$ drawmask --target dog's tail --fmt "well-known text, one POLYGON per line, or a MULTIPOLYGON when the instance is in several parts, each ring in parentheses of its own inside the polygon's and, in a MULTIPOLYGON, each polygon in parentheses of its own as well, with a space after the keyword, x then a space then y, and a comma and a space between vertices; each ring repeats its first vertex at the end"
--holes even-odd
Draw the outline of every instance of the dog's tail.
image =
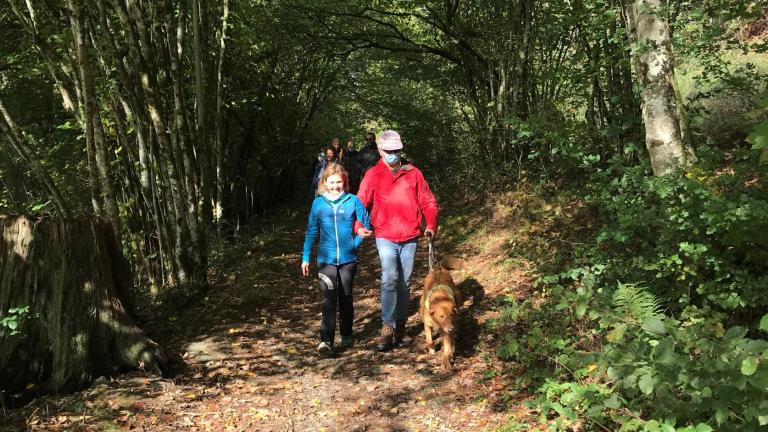
POLYGON ((462 270, 465 266, 465 261, 462 259, 454 256, 446 255, 440 261, 440 267, 447 270, 462 270))

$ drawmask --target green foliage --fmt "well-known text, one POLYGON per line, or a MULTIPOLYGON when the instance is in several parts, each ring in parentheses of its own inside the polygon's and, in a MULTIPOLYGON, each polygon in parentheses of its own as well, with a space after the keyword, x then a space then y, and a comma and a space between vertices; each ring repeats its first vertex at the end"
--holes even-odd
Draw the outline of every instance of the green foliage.
POLYGON ((761 163, 768 163, 768 120, 765 120, 755 125, 754 125, 746 139, 752 146, 752 150, 762 150, 760 159, 761 163))
MULTIPOLYGON (((683 176, 645 177, 641 169, 632 169, 617 177, 611 177, 609 171, 598 173, 593 183, 590 198, 606 222, 596 238, 596 248, 586 251, 592 258, 609 266, 609 270, 603 274, 603 283, 612 280, 639 280, 647 282, 651 291, 672 307, 683 298, 700 305, 712 303, 720 307, 731 309, 768 305, 768 295, 764 288, 768 282, 768 241, 763 234, 768 228, 768 205, 763 188, 767 173, 748 157, 738 169, 696 169, 683 176)), ((733 157, 742 158, 742 154, 736 153, 733 157)))
POLYGON ((698 165, 681 174, 658 178, 649 176, 646 166, 624 168, 614 159, 589 178, 587 197, 594 211, 596 230, 551 264, 555 271, 537 278, 538 295, 519 303, 504 303, 493 328, 500 337, 496 355, 508 362, 512 370, 522 369, 526 372, 516 379, 516 384, 539 396, 532 404, 553 430, 565 430, 678 431, 716 430, 757 431, 768 425, 768 300, 764 288, 768 283, 768 247, 764 235, 768 212, 768 196, 765 192, 766 169, 749 149, 722 150, 700 147, 698 165))
POLYGON ((6 314, 0 320, 0 334, 7 331, 9 335, 16 335, 21 334, 19 330, 24 319, 29 316, 29 306, 23 306, 17 307, 10 308, 6 314))

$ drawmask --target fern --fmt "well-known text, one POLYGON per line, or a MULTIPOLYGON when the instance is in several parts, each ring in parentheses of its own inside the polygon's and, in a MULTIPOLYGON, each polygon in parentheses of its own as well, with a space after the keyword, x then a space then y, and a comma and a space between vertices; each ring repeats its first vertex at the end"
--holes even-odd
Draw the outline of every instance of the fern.
POLYGON ((637 284, 624 284, 619 281, 617 290, 613 294, 612 304, 616 312, 624 321, 640 323, 649 318, 660 314, 661 307, 655 296, 642 287, 637 284))

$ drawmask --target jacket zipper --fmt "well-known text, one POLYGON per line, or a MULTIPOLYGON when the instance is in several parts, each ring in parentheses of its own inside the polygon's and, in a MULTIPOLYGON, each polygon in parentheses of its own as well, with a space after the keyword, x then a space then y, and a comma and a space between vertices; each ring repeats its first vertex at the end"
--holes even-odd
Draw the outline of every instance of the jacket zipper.
POLYGON ((339 255, 340 255, 339 239, 337 221, 337 213, 338 207, 332 205, 333 210, 334 214, 334 226, 335 230, 336 246, 336 264, 338 267, 340 259, 339 255))

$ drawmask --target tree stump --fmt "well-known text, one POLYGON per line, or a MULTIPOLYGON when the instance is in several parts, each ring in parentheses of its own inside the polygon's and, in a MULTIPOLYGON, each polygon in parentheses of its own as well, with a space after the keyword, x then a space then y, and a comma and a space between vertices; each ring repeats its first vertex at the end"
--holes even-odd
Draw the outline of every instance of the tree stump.
POLYGON ((137 327, 125 307, 132 281, 128 264, 117 243, 110 224, 103 218, 83 218, 64 220, 35 219, 25 216, 0 216, 3 242, 0 246, 0 319, 8 315, 11 308, 29 306, 28 314, 18 321, 17 335, 7 326, 0 326, 0 388, 6 396, 34 389, 36 394, 76 391, 88 385, 92 379, 126 368, 141 368, 160 374, 164 363, 163 351, 137 327))

